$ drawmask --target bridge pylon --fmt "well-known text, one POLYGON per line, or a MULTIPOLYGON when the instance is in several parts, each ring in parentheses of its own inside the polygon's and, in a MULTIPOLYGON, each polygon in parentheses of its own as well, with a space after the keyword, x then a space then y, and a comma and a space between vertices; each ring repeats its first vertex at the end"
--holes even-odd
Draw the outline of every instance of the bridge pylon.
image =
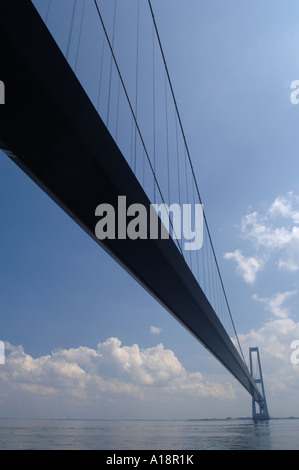
POLYGON ((259 390, 262 396, 261 401, 257 401, 252 397, 252 419, 256 421, 261 420, 267 420, 270 418, 267 405, 264 386, 260 357, 258 347, 249 347, 250 365, 250 371, 251 375, 259 390), (256 353, 256 360, 253 359, 254 353, 256 353), (258 405, 259 409, 257 412, 257 406, 258 405), (257 365, 257 370, 255 369, 257 365))

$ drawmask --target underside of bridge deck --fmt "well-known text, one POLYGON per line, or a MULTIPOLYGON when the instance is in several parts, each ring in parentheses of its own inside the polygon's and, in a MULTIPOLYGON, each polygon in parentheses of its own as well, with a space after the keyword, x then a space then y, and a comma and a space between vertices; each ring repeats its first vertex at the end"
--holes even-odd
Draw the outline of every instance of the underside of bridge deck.
POLYGON ((104 249, 214 355, 235 377, 258 402, 261 396, 247 368, 172 239, 144 240, 98 240, 95 235, 95 208, 102 203, 108 203, 116 207, 120 195, 126 196, 128 204, 139 203, 149 208, 150 202, 142 188, 39 15, 30 1, 22 2, 18 0, 0 0, 1 80, 5 83, 6 104, 0 107, 0 146, 4 152, 104 249))

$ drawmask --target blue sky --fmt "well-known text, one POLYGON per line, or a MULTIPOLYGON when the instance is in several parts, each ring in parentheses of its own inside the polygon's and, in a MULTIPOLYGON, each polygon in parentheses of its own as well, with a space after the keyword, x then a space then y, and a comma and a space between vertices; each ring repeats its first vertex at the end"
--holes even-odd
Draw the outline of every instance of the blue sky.
MULTIPOLYGON (((299 118, 299 107, 290 102, 290 82, 299 79, 299 7, 296 1, 186 0, 155 0, 153 4, 157 22, 218 259, 241 344, 247 358, 249 346, 260 346, 269 410, 272 416, 299 415, 297 400, 299 381, 299 365, 291 365, 291 341, 299 339, 298 288, 299 256, 299 169, 297 129, 299 118)), ((215 359, 103 251, 24 174, 1 152, 0 157, 0 178, 1 340, 6 341, 6 366, 0 366, 0 415, 5 417, 172 418, 247 416, 251 415, 251 399, 215 359)), ((111 31, 111 1, 103 0, 100 3, 111 31)), ((88 56, 80 57, 78 71, 86 83, 92 80, 83 67, 88 56)), ((59 31, 58 11, 54 4, 49 21, 59 31)), ((130 71, 126 56, 120 56, 125 78, 130 71)), ((128 16, 136 2, 127 0, 129 8, 122 7, 128 16)), ((59 4, 62 15, 73 4, 65 0, 64 7, 59 4)), ((126 41, 133 44, 133 37, 126 35, 126 41)), ((46 11, 48 4, 45 0, 41 6, 46 11)))

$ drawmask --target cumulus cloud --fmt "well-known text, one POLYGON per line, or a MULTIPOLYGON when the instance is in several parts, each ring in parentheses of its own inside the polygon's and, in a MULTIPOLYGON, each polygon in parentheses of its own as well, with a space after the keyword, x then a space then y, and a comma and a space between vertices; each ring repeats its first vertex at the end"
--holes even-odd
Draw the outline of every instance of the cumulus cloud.
POLYGON ((118 338, 112 337, 101 343, 95 349, 84 347, 54 350, 50 355, 34 358, 27 354, 21 346, 16 347, 6 343, 6 358, 5 365, 0 367, 0 385, 1 389, 0 406, 5 405, 6 401, 27 402, 37 400, 44 400, 45 405, 51 399, 62 405, 73 403, 77 411, 82 406, 90 406, 92 410, 96 404, 109 403, 120 400, 125 401, 130 399, 137 403, 169 402, 169 400, 185 400, 186 396, 193 397, 196 401, 200 397, 214 397, 228 399, 235 397, 231 386, 225 387, 220 384, 206 380, 200 372, 189 372, 185 369, 172 351, 164 348, 163 343, 151 348, 142 349, 136 344, 129 346, 123 346, 118 338))
POLYGON ((233 259, 237 264, 237 270, 242 276, 246 283, 251 284, 255 282, 257 272, 263 268, 263 261, 259 259, 252 257, 245 257, 240 250, 235 250, 235 252, 225 253, 224 258, 227 259, 233 259))
MULTIPOLYGON (((295 415, 298 409, 297 401, 299 384, 298 366, 292 364, 291 359, 292 350, 291 345, 293 341, 299 339, 299 324, 289 318, 278 318, 267 321, 260 329, 252 329, 248 334, 239 334, 239 339, 243 347, 247 350, 251 346, 258 346, 260 352, 266 391, 271 404, 275 402, 275 397, 281 397, 276 406, 280 411, 281 415, 295 415)), ((272 410, 272 416, 275 415, 275 406, 272 410)))
POLYGON ((290 310, 284 305, 288 299, 295 295, 298 291, 286 291, 288 292, 278 293, 269 298, 261 298, 256 295, 253 296, 254 299, 264 304, 266 310, 272 314, 268 320, 259 328, 253 329, 248 333, 238 335, 243 348, 247 351, 249 347, 255 346, 259 347, 268 404, 272 405, 272 410, 270 406, 270 413, 274 417, 279 409, 279 416, 296 415, 298 408, 299 366, 292 363, 291 356, 294 351, 291 346, 293 342, 299 339, 299 323, 292 319, 290 310))
POLYGON ((247 215, 242 219, 241 226, 241 230, 245 238, 253 241, 258 248, 263 247, 272 250, 282 249, 293 242, 297 244, 299 241, 299 226, 295 225, 291 226, 275 226, 270 220, 268 216, 261 216, 256 212, 247 215))
POLYGON ((239 250, 224 255, 225 259, 234 259, 238 265, 238 272, 242 275, 245 282, 252 284, 256 281, 256 273, 262 269, 270 258, 276 255, 276 262, 278 269, 293 273, 299 270, 299 197, 292 192, 288 192, 285 196, 278 196, 262 213, 257 211, 251 212, 242 218, 240 226, 240 233, 243 239, 250 241, 255 252, 253 256, 245 258, 239 250))
MULTIPOLYGON (((267 395, 273 407, 273 415, 278 408, 281 416, 296 415, 299 382, 298 365, 292 364, 291 357, 293 350, 291 346, 295 341, 299 340, 299 324, 295 319, 295 313, 291 314, 291 306, 297 298, 290 302, 299 291, 292 288, 269 295, 253 294, 253 299, 263 305, 265 310, 268 314, 267 319, 260 327, 252 329, 246 334, 237 334, 243 350, 248 350, 249 347, 258 346, 260 351, 267 395)), ((276 198, 262 210, 252 211, 242 218, 239 226, 242 243, 246 242, 246 249, 253 251, 251 256, 245 257, 240 250, 224 254, 225 259, 233 259, 237 264, 237 269, 239 273, 247 283, 254 284, 258 271, 265 270, 270 261, 277 266, 276 276, 283 270, 290 274, 295 273, 299 270, 299 197, 292 192, 285 194, 276 198)), ((269 280, 274 278, 272 272, 269 280)))
POLYGON ((271 253, 279 252, 280 256, 278 263, 278 268, 294 272, 299 269, 299 197, 290 192, 285 196, 281 196, 277 197, 264 214, 259 214, 258 212, 254 212, 244 217, 241 224, 241 230, 244 237, 254 242, 258 248, 262 247, 266 249, 271 253))

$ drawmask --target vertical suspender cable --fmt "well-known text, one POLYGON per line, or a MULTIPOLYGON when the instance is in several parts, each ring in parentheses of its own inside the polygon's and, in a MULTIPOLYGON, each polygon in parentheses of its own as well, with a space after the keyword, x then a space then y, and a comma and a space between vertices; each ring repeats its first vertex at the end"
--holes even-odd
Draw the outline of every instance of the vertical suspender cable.
MULTIPOLYGON (((186 149, 184 146, 184 152, 185 170, 185 178, 186 188, 187 204, 189 204, 189 196, 188 181, 188 177, 187 162, 186 149)), ((191 227, 191 222, 190 217, 191 215, 188 209, 188 226, 191 227)), ((189 250, 190 252, 190 266, 192 272, 192 264, 191 251, 193 250, 189 250)))
POLYGON ((78 63, 79 53, 81 41, 82 31, 84 17, 86 2, 86 0, 84 0, 83 5, 82 13, 81 18, 79 34, 78 44, 76 57, 75 66, 75 71, 76 73, 78 63))
POLYGON ((77 4, 77 0, 74 0, 74 2, 72 14, 70 29, 69 34, 67 46, 66 52, 66 56, 67 60, 69 58, 70 48, 73 31, 75 15, 77 4))
MULTIPOLYGON (((111 93, 112 73, 113 58, 111 55, 110 67, 109 84, 108 99, 107 118, 107 127, 109 127, 110 104, 111 93)), ((112 50, 114 50, 115 33, 116 15, 117 4, 117 0, 114 0, 114 15, 113 22, 112 41, 112 50)))
MULTIPOLYGON (((152 59, 153 57, 153 162, 154 172, 156 172, 156 114, 155 99, 156 101, 155 92, 155 35, 154 24, 153 27, 153 41, 152 39, 153 54, 152 59)), ((156 203, 156 186, 154 181, 154 203, 156 203)))
POLYGON ((169 205, 171 204, 170 193, 170 165, 169 146, 169 134, 168 115, 168 106, 167 87, 167 78, 165 73, 165 100, 166 120, 166 143, 167 163, 167 167, 168 187, 168 201, 169 205))
POLYGON ((47 11, 45 19, 45 23, 47 24, 49 17, 49 15, 52 3, 52 0, 49 0, 47 11))
POLYGON ((103 38, 101 54, 101 59, 100 76, 98 93, 97 108, 98 113, 99 111, 101 94, 101 89, 103 70, 104 53, 105 45, 105 33, 103 33, 103 38))
POLYGON ((115 140, 117 144, 118 142, 118 131, 119 115, 119 110, 120 94, 120 81, 118 81, 118 85, 117 100, 117 109, 116 126, 116 136, 115 140))
MULTIPOLYGON (((165 200, 162 192, 155 172, 148 152, 141 132, 131 102, 121 73, 114 53, 113 48, 108 35, 97 1, 98 0, 94 0, 94 4, 103 28, 104 34, 106 38, 116 69, 119 76, 124 93, 132 115, 133 120, 137 129, 139 137, 148 161, 153 177, 155 181, 155 186, 157 189, 164 204, 165 200)), ((181 248, 180 250, 183 257, 183 254, 181 248)), ((172 224, 171 220, 170 222, 171 226, 172 224)))
MULTIPOLYGON (((177 172, 178 182, 178 186, 179 204, 181 208, 182 206, 181 201, 181 197, 180 178, 180 173, 179 154, 179 149, 178 134, 177 121, 177 117, 175 114, 175 121, 176 139, 176 148, 177 166, 177 172)), ((181 240, 181 245, 180 247, 182 251, 182 238, 181 240)))
MULTIPOLYGON (((175 96, 167 65, 163 49, 154 14, 153 9, 151 4, 151 0, 148 0, 148 2, 156 34, 165 68, 168 79, 169 84, 172 95, 178 118, 183 138, 187 152, 188 157, 191 170, 195 184, 199 200, 202 205, 202 202, 196 178, 191 158, 186 139, 175 96)), ((244 363, 246 363, 239 341, 232 316, 226 293, 223 282, 215 252, 206 218, 205 212, 203 212, 204 219, 207 231, 208 236, 210 243, 219 278, 222 288, 227 306, 230 317, 236 337, 242 356, 244 363)))
MULTIPOLYGON (((136 119, 138 119, 138 91, 139 59, 139 30, 140 10, 140 6, 139 1, 141 0, 137 0, 137 23, 136 44, 136 74, 135 95, 135 111, 136 119)), ((135 126, 135 132, 134 153, 134 173, 136 173, 136 160, 137 154, 136 156, 137 150, 137 130, 135 126)))

